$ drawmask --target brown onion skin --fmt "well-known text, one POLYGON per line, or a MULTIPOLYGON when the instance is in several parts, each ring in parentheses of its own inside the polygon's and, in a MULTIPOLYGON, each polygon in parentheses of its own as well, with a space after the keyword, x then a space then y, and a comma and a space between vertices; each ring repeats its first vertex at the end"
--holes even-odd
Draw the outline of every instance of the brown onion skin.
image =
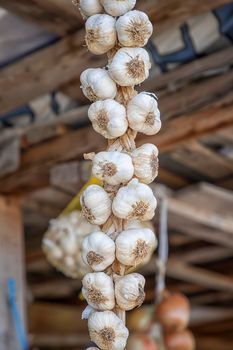
POLYGON ((176 293, 174 294, 166 295, 162 301, 157 308, 157 316, 159 321, 163 327, 165 331, 179 331, 184 330, 188 326, 190 315, 190 305, 189 301, 186 296, 180 293, 176 293))
POLYGON ((195 339, 191 331, 187 330, 183 330, 183 331, 171 333, 166 334, 164 338, 164 342, 167 349, 168 350, 195 350, 195 339))

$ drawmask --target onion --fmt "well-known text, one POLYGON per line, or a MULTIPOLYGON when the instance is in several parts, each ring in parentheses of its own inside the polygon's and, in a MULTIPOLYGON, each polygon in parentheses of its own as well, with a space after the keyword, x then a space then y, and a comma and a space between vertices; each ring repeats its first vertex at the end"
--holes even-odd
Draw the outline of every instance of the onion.
POLYGON ((150 336, 142 334, 134 334, 136 335, 131 335, 128 340, 127 346, 127 350, 158 350, 158 348, 154 340, 150 336))
POLYGON ((127 324, 129 329, 134 332, 144 332, 144 333, 148 332, 151 327, 153 320, 153 308, 146 306, 144 306, 139 309, 136 309, 129 313, 127 319, 127 324))
POLYGON ((157 309, 157 316, 159 321, 166 331, 179 331, 184 330, 187 326, 189 321, 190 315, 190 306, 189 301, 185 295, 176 293, 176 294, 166 296, 159 305, 157 309))
POLYGON ((164 341, 166 346, 167 350, 194 350, 195 348, 195 339, 192 333, 188 330, 185 330, 183 331, 172 333, 165 335, 164 341))

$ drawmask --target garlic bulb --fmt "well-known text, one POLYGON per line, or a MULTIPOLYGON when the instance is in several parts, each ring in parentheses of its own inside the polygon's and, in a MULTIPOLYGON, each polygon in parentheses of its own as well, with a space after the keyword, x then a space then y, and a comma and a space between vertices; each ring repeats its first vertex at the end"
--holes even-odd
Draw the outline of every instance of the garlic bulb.
MULTIPOLYGON (((62 249, 53 241, 48 238, 44 238, 42 242, 43 251, 48 255, 46 256, 53 256, 51 257, 55 260, 59 259, 58 260, 62 258, 64 254, 63 253, 62 249)), ((51 258, 50 260, 52 260, 51 258)))
POLYGON ((154 228, 153 223, 150 221, 143 221, 133 220, 129 220, 124 223, 124 230, 134 229, 147 228, 151 229, 153 232, 154 228))
POLYGON ((132 98, 132 100, 128 103, 127 110, 127 115, 130 127, 134 130, 142 133, 148 135, 155 135, 159 131, 161 127, 160 112, 158 106, 156 95, 151 93, 143 92, 132 98))
POLYGON ((90 306, 97 310, 110 310, 114 308, 115 304, 114 285, 111 277, 106 274, 102 272, 97 272, 95 273, 90 273, 85 276, 82 281, 83 286, 82 291, 83 296, 87 301, 90 306))
POLYGON ((95 347, 90 347, 85 350, 99 350, 99 348, 95 347))
POLYGON ((93 164, 92 171, 93 175, 99 179, 104 181, 110 185, 118 185, 122 183, 126 183, 132 178, 134 173, 134 169, 131 157, 124 153, 116 151, 110 152, 101 152, 96 155, 93 159, 93 164))
POLYGON ((109 73, 112 78, 115 82, 121 86, 133 86, 141 83, 148 78, 149 74, 149 69, 151 68, 151 64, 149 55, 145 49, 141 48, 129 48, 125 47, 127 48, 122 48, 118 50, 109 66, 109 73))
POLYGON ((101 225, 105 223, 109 217, 111 213, 111 201, 106 191, 101 187, 97 185, 90 185, 82 194, 80 201, 82 207, 82 211, 87 220, 92 224, 101 225))
POLYGON ((137 273, 133 273, 122 277, 117 277, 115 281, 115 293, 117 305, 123 310, 132 310, 133 308, 141 306, 145 298, 144 285, 145 287, 145 278, 141 275, 137 273))
POLYGON ((126 131, 128 127, 128 122, 126 116, 126 110, 124 106, 117 102, 111 99, 108 99, 104 101, 97 101, 91 105, 88 111, 88 116, 92 123, 94 130, 102 135, 108 139, 113 139, 122 136, 126 131))
POLYGON ((113 263, 115 259, 115 244, 112 239, 108 237, 105 233, 101 232, 95 232, 90 235, 84 239, 82 246, 82 255, 83 261, 95 271, 103 271, 113 263))
POLYGON ((100 0, 100 1, 104 8, 107 13, 111 15, 116 17, 120 16, 133 9, 136 3, 136 0, 110 0, 112 1, 106 0, 100 0))
POLYGON ((151 144, 145 144, 143 145, 132 152, 132 157, 134 168, 134 175, 142 182, 146 184, 148 184, 154 181, 158 174, 158 149, 155 145, 151 144))
POLYGON ((146 229, 134 229, 122 231, 118 236, 115 243, 116 245, 116 256, 119 261, 123 264, 127 266, 134 266, 134 267, 148 259, 148 256, 152 256, 153 252, 157 245, 157 241, 153 232, 149 229, 145 228, 146 229))
POLYGON ((80 77, 81 85, 82 90, 84 94, 90 101, 94 102, 98 100, 113 99, 115 98, 117 91, 116 83, 112 80, 108 73, 105 69, 97 68, 90 68, 82 72, 82 73, 80 77))
POLYGON ((142 47, 146 45, 153 31, 153 27, 147 15, 143 12, 136 10, 128 12, 119 18, 116 23, 116 28, 119 42, 122 46, 131 47, 142 47))
POLYGON ((122 320, 121 320, 111 311, 105 311, 103 312, 95 312, 89 317, 88 321, 88 325, 90 336, 92 341, 97 344, 98 347, 104 350, 124 350, 129 333, 122 320))
POLYGON ((134 179, 129 182, 127 186, 120 188, 115 197, 112 204, 112 208, 114 215, 119 218, 128 220, 133 219, 137 219, 142 221, 146 221, 152 219, 157 205, 157 202, 150 187, 144 184, 140 183, 137 179, 134 179))
POLYGON ((99 0, 80 0, 79 4, 81 13, 84 17, 89 17, 93 15, 98 14, 103 12, 103 8, 101 5, 99 0))
POLYGON ((117 38, 116 31, 116 20, 112 17, 106 14, 97 14, 88 18, 85 25, 86 31, 86 43, 89 50, 96 55, 100 55, 105 53, 114 47, 116 43, 117 38))

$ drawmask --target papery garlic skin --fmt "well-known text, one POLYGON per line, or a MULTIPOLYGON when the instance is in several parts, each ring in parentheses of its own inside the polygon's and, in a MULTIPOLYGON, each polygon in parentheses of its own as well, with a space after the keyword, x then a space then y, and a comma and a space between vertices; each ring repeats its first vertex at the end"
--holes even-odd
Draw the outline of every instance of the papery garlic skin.
POLYGON ((143 183, 148 184, 154 181, 158 174, 158 149, 155 145, 151 144, 145 144, 140 147, 136 149, 132 152, 132 157, 134 168, 134 175, 143 183))
POLYGON ((145 284, 145 278, 141 275, 137 273, 133 273, 122 277, 117 277, 115 280, 115 293, 117 305, 123 310, 129 311, 137 307, 141 306, 145 298, 145 294, 144 290, 145 284))
POLYGON ((82 293, 84 297, 90 306, 97 310, 103 311, 104 310, 112 310, 115 306, 115 302, 114 285, 111 277, 103 272, 97 272, 95 273, 90 273, 85 276, 82 281, 83 286, 82 293))
POLYGON ((97 14, 88 18, 85 24, 86 32, 86 43, 88 48, 93 54, 98 55, 104 54, 115 46, 117 38, 116 31, 116 20, 112 17, 106 14, 97 14))
POLYGON ((136 0, 100 0, 100 1, 104 8, 107 13, 113 16, 117 17, 122 15, 131 10, 135 7, 136 3, 136 0))
POLYGON ((114 215, 119 218, 129 220, 135 219, 143 221, 151 220, 153 217, 157 206, 157 202, 150 187, 146 185, 141 183, 135 178, 129 182, 128 185, 120 188, 115 197, 112 204, 112 208, 114 215))
POLYGON ((103 12, 103 8, 101 5, 99 0, 80 0, 79 3, 80 10, 82 15, 86 18, 96 14, 99 14, 103 12))
POLYGON ((111 200, 108 195, 106 191, 101 187, 97 185, 90 185, 82 194, 80 201, 82 207, 82 211, 84 215, 89 222, 93 224, 99 225, 103 225, 107 220, 111 214, 111 200))
POLYGON ((128 47, 119 49, 113 58, 111 63, 109 65, 109 73, 112 78, 115 82, 121 86, 132 86, 140 84, 146 79, 147 79, 149 75, 149 71, 151 67, 150 57, 146 50, 142 48, 126 48, 128 47))
POLYGON ((102 101, 97 101, 91 105, 88 111, 88 116, 92 123, 94 130, 99 133, 103 136, 108 139, 113 139, 122 136, 126 131, 128 127, 128 123, 126 115, 126 110, 124 106, 117 102, 111 99, 109 99, 102 101))
POLYGON ((83 240, 82 249, 82 255, 83 261, 95 271, 103 271, 113 263, 115 259, 115 245, 114 241, 110 238, 103 232, 99 231, 100 232, 94 232, 83 240))
POLYGON ((142 92, 137 95, 128 103, 127 110, 127 115, 130 127, 134 130, 142 133, 148 135, 154 135, 158 133, 161 128, 160 112, 158 108, 157 98, 155 94, 144 92, 142 92))
POLYGON ((101 152, 95 155, 93 159, 93 163, 92 172, 95 177, 106 182, 108 184, 113 186, 123 184, 127 182, 132 179, 134 173, 134 169, 132 161, 132 158, 128 155, 124 153, 116 151, 109 152, 101 152))
POLYGON ((90 68, 88 69, 87 69, 81 74, 80 79, 82 85, 81 86, 84 95, 92 102, 94 102, 98 100, 113 99, 115 98, 117 91, 116 83, 113 81, 106 70, 101 68, 90 68))
POLYGON ((148 17, 144 12, 136 10, 128 12, 119 18, 116 23, 116 28, 119 42, 122 46, 131 47, 142 47, 146 45, 153 32, 153 26, 148 17))
POLYGON ((117 317, 112 311, 106 311, 102 312, 95 312, 89 317, 88 322, 88 326, 91 339, 94 343, 96 343, 99 348, 105 350, 124 350, 125 348, 129 333, 122 320, 117 317))
POLYGON ((148 261, 148 255, 150 258, 152 254, 157 245, 157 241, 154 232, 149 229, 132 229, 126 230, 121 232, 118 236, 115 243, 116 245, 116 256, 119 261, 123 264, 127 266, 133 266, 135 267, 145 261, 148 261))

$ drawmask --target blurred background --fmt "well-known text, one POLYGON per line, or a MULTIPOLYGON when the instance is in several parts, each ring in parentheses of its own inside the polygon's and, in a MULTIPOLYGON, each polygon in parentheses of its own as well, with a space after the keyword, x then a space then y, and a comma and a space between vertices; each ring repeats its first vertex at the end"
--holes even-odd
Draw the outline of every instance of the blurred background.
MULTIPOLYGON (((84 349, 88 342, 86 323, 80 319, 85 303, 80 295, 81 278, 68 278, 49 264, 41 248, 42 239, 51 218, 55 218, 88 180, 91 168, 89 162, 83 160, 83 153, 105 149, 105 139, 93 131, 87 118, 88 100, 81 94, 79 78, 81 72, 88 67, 101 67, 106 65, 106 57, 90 55, 84 43, 84 23, 77 8, 68 0, 0 0, 0 225, 0 350, 20 349, 9 305, 6 301, 7 292, 6 281, 12 276, 17 282, 15 293, 22 326, 27 328, 29 342, 34 349, 49 350, 84 349)), ((147 12, 154 25, 154 34, 147 47, 153 63, 150 78, 139 88, 158 94, 163 126, 159 135, 148 137, 139 134, 138 145, 147 142, 155 143, 160 152, 160 166, 159 175, 152 187, 167 199, 169 243, 169 257, 166 274, 167 288, 172 292, 183 292, 189 299, 192 307, 190 328, 195 336, 198 350, 233 350, 233 193, 233 46, 233 2, 225 0, 200 1, 192 0, 138 0, 137 8, 147 12)), ((129 350, 155 350, 144 334, 149 334, 156 338, 155 309, 155 279, 156 263, 154 258, 141 270, 146 277, 146 297, 145 306, 128 316, 128 324, 132 334, 137 334, 137 338, 129 350)), ((159 232, 159 209, 154 222, 155 231, 159 232)))

